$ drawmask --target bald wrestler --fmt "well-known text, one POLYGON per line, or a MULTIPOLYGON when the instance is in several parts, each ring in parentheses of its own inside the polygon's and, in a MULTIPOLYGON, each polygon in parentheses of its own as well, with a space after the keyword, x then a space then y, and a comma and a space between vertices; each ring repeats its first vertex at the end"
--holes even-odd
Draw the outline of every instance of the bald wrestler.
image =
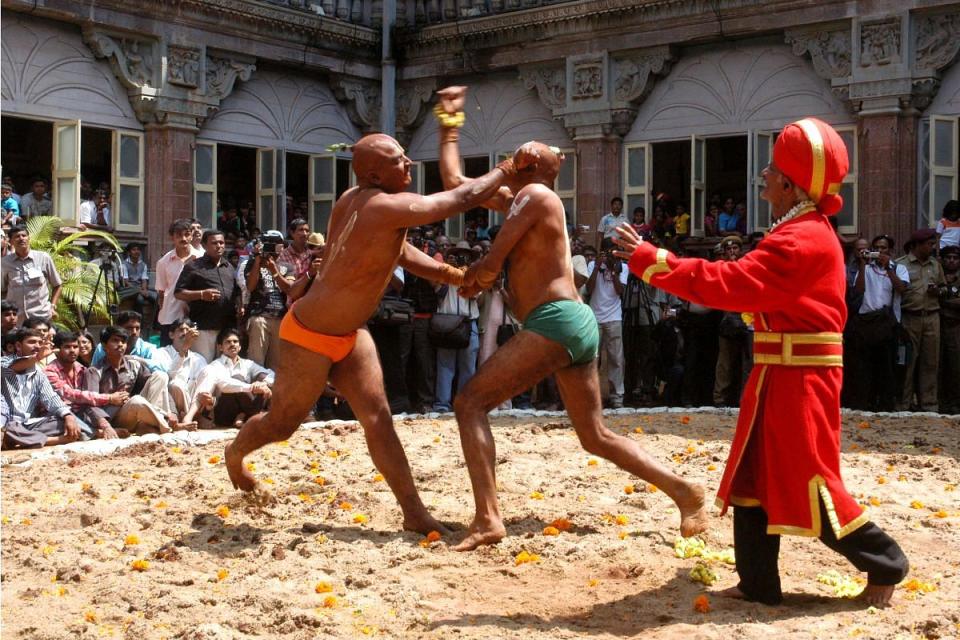
MULTIPOLYGON (((517 149, 513 157, 518 170, 485 206, 508 214, 487 256, 469 267, 460 293, 466 297, 491 286, 505 266, 513 314, 520 320, 524 328, 492 354, 453 402, 474 494, 476 513, 467 535, 455 549, 466 550, 500 541, 506 533, 497 504, 495 470, 495 446, 486 414, 501 403, 529 388, 550 374, 555 374, 560 394, 580 442, 588 452, 605 458, 646 481, 657 485, 675 501, 680 511, 682 536, 694 535, 707 529, 703 488, 673 474, 630 439, 610 432, 604 425, 596 362, 599 334, 594 314, 580 299, 574 282, 563 205, 552 189, 563 157, 541 143, 529 142, 517 149)), ((461 174, 457 141, 457 123, 461 121, 466 87, 453 87, 440 91, 441 102, 436 114, 441 124, 440 168, 446 189, 471 183, 461 174)))
POLYGON ((353 147, 353 169, 359 184, 339 197, 331 214, 325 262, 307 291, 285 315, 280 331, 280 353, 270 410, 249 418, 233 442, 226 447, 225 460, 231 483, 245 492, 255 488, 255 480, 243 464, 245 456, 270 443, 285 440, 292 435, 329 380, 348 401, 363 428, 371 458, 393 491, 404 514, 404 528, 425 533, 443 528, 424 508, 414 484, 407 459, 393 426, 375 345, 365 327, 398 263, 417 276, 436 281, 460 285, 462 271, 436 261, 405 242, 406 228, 432 223, 471 208, 493 195, 514 166, 513 162, 502 162, 490 173, 456 189, 427 196, 404 192, 411 180, 410 162, 401 146, 390 136, 378 134, 364 137, 353 147))

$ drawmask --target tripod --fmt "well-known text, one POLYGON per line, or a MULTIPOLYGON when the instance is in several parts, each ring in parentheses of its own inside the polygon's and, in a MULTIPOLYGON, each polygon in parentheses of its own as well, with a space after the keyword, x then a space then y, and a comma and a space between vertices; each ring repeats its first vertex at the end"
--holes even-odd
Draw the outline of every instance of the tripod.
POLYGON ((116 251, 111 249, 104 254, 101 254, 98 277, 89 303, 82 319, 82 328, 86 329, 89 324, 89 320, 96 302, 101 285, 106 288, 108 304, 108 314, 112 322, 116 313, 118 300, 117 295, 117 288, 119 275, 117 271, 118 265, 114 264, 116 257, 116 251))

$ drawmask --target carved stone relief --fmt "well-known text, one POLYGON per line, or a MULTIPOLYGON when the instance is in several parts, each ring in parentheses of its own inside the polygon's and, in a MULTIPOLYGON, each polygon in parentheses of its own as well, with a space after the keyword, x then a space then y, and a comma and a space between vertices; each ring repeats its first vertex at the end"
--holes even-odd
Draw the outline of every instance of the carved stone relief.
POLYGON ((437 82, 436 77, 408 82, 399 82, 396 97, 396 139, 406 146, 409 142, 414 132, 423 121, 428 111, 427 107, 432 101, 437 82))
POLYGON ((952 63, 960 49, 960 13, 954 13, 939 15, 926 15, 917 17, 915 25, 915 37, 916 67, 921 70, 940 70, 952 63))
POLYGON ((536 89, 541 101, 545 106, 553 111, 561 110, 566 104, 566 80, 565 67, 561 64, 548 66, 520 67, 520 77, 527 89, 536 89))
POLYGON ((202 51, 198 48, 169 45, 167 52, 167 80, 172 83, 193 88, 198 88, 201 78, 201 69, 202 51))
POLYGON ((603 78, 604 72, 602 58, 578 61, 574 63, 572 71, 573 86, 571 96, 572 100, 578 100, 601 97, 604 92, 603 78))
POLYGON ((901 20, 897 18, 870 22, 863 22, 860 26, 860 53, 859 62, 862 67, 882 66, 901 62, 901 20))
POLYGON ((638 53, 622 58, 615 59, 613 64, 614 74, 614 96, 617 101, 633 103, 643 99, 648 93, 653 84, 650 80, 651 74, 666 75, 669 71, 672 54, 668 48, 664 47, 650 53, 638 53))
POLYGON ((157 43, 146 40, 142 40, 126 37, 112 37, 101 32, 87 31, 84 35, 84 39, 96 56, 109 59, 115 73, 122 83, 129 89, 138 89, 157 85, 154 79, 155 55, 157 43))
POLYGON ((255 63, 251 62, 239 61, 235 59, 208 54, 206 58, 206 69, 205 74, 207 95, 219 101, 229 95, 233 90, 236 80, 248 81, 255 68, 255 63))
POLYGON ((828 80, 847 78, 851 72, 851 38, 849 28, 843 30, 804 32, 787 32, 786 37, 787 44, 791 44, 793 53, 799 56, 809 54, 815 71, 822 78, 828 80))
POLYGON ((345 105, 350 116, 351 121, 363 131, 370 131, 378 128, 380 116, 380 88, 378 82, 345 76, 331 76, 330 85, 337 100, 345 105))

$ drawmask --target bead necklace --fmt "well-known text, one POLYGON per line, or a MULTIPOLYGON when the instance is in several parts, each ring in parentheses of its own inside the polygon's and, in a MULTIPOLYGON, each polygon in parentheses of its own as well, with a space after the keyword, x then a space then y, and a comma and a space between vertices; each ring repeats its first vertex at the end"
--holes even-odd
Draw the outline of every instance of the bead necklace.
POLYGON ((805 200, 800 202, 793 207, 770 226, 770 231, 772 231, 778 226, 815 209, 815 204, 810 200, 805 200))

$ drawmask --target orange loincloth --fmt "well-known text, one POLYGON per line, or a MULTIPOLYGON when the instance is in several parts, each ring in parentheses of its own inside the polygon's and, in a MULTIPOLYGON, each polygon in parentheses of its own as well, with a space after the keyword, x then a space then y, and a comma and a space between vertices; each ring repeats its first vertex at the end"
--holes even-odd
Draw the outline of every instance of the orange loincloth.
POLYGON ((332 336, 319 333, 304 326, 295 316, 293 306, 284 317, 281 323, 279 335, 281 339, 289 342, 329 358, 335 363, 340 361, 347 357, 352 351, 356 342, 357 332, 355 331, 343 336, 332 336))

